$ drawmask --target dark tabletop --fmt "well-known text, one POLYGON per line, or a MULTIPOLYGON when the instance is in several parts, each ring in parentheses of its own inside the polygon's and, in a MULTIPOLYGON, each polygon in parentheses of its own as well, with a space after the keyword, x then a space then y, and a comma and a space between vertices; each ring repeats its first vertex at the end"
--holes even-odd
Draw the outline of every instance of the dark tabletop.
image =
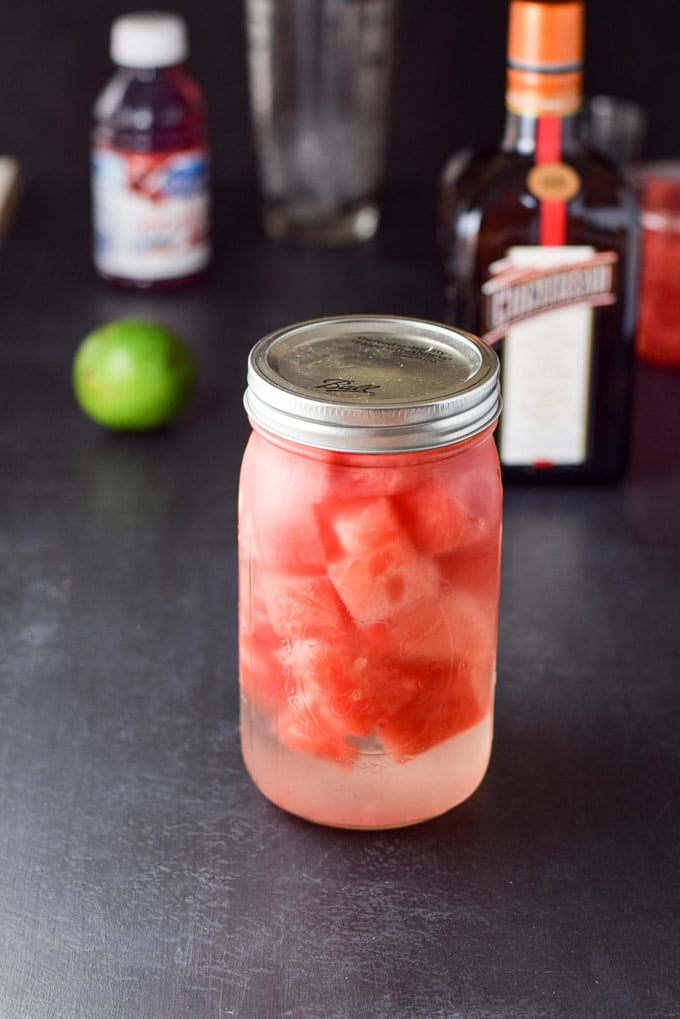
POLYGON ((496 734, 491 769, 477 794, 454 811, 422 826, 386 833, 353 833, 315 827, 278 811, 259 794, 245 773, 239 751, 236 652, 236 502, 239 462, 249 432, 242 406, 247 350, 264 332, 304 318, 350 311, 439 316, 441 309, 430 194, 406 189, 386 195, 383 226, 374 242, 342 251, 308 252, 267 241, 260 231, 251 192, 227 187, 217 196, 219 251, 211 277, 192 291, 159 297, 114 292, 96 279, 89 264, 86 189, 63 184, 28 187, 0 256, 0 1017, 6 1019, 479 1019, 483 1017, 654 1018, 680 1016, 678 660, 680 649, 680 374, 639 368, 632 467, 625 483, 612 488, 506 489, 496 734), (157 317, 178 330, 196 352, 201 381, 193 403, 177 425, 153 436, 106 434, 81 415, 70 393, 70 365, 79 339, 100 322, 126 315, 157 317))

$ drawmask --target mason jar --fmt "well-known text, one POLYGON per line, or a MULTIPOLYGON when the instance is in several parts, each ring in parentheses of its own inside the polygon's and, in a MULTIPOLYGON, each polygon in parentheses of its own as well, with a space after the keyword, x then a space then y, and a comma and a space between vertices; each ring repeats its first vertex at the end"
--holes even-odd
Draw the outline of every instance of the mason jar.
POLYGON ((492 349, 471 335, 437 323, 391 316, 344 316, 301 323, 273 333, 256 344, 250 354, 245 405, 253 429, 242 463, 239 505, 239 639, 242 753, 247 769, 262 793, 281 808, 317 823, 350 828, 376 829, 409 825, 441 814, 467 798, 480 783, 488 767, 492 737, 499 590, 502 488, 493 433, 500 409, 498 358, 492 349))

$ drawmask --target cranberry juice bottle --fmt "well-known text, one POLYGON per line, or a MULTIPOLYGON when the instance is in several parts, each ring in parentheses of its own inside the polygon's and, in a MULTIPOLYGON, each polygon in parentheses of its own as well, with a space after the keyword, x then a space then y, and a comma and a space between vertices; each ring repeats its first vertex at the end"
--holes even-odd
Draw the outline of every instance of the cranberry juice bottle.
POLYGON ((111 35, 111 57, 119 68, 96 102, 92 160, 92 187, 95 267, 102 277, 124 286, 159 289, 175 287, 196 279, 207 267, 210 255, 209 158, 204 105, 199 88, 182 66, 188 52, 186 27, 182 19, 173 14, 147 13, 122 16, 114 22, 111 35))
POLYGON ((440 325, 380 316, 320 320, 284 330, 259 342, 250 357, 246 403, 253 430, 242 464, 239 509, 239 630, 242 752, 247 767, 258 788, 279 807, 318 823, 353 828, 388 828, 416 823, 444 812, 471 795, 486 773, 491 748, 499 588, 501 521, 500 471, 493 433, 498 410, 498 360, 492 350, 471 337, 440 325))

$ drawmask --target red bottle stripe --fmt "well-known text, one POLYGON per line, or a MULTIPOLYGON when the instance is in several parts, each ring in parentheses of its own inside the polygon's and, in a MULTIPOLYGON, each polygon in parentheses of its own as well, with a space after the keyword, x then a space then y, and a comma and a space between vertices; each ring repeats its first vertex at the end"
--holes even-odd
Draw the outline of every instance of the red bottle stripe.
MULTIPOLYGON (((541 245, 550 246, 562 245, 566 243, 567 213, 566 203, 555 201, 541 201, 540 208, 539 241, 541 245)), ((562 121, 560 117, 539 117, 537 124, 536 149, 535 156, 537 164, 556 163, 561 161, 561 149, 562 121)))

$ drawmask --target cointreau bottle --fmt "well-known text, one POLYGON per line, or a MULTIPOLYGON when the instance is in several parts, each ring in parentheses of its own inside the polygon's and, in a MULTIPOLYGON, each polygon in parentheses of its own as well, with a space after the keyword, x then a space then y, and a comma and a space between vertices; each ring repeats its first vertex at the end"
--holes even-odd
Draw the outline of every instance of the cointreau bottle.
POLYGON ((616 168, 586 149, 580 133, 584 9, 582 1, 511 0, 509 19, 505 134, 499 150, 459 155, 448 163, 442 176, 439 229, 446 279, 447 318, 458 326, 478 334, 498 349, 502 363, 503 410, 497 440, 506 480, 555 481, 614 481, 624 473, 627 461, 636 318, 639 229, 635 200, 616 168))

